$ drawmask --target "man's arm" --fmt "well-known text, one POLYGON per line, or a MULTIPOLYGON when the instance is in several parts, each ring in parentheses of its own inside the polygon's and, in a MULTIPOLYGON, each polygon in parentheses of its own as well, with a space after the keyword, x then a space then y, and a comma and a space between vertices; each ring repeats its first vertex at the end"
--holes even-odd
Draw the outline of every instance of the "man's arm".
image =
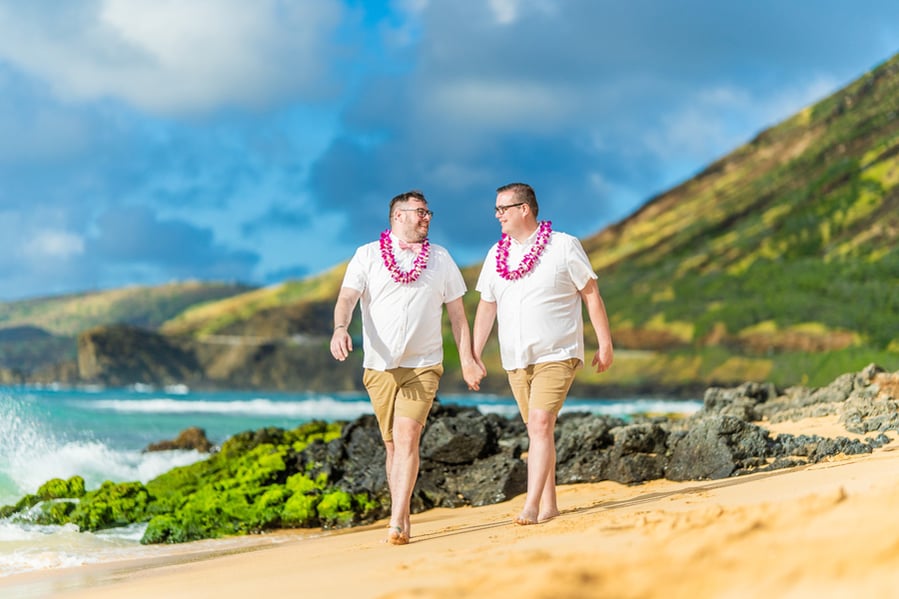
POLYGON ((583 289, 579 292, 587 308, 588 315, 597 337, 598 347, 591 364, 596 367, 596 372, 603 372, 611 366, 613 359, 613 349, 609 323, 604 303, 600 294, 596 280, 591 278, 583 289))
POLYGON ((348 328, 356 305, 361 295, 361 291, 348 287, 341 287, 334 309, 334 329, 330 344, 330 349, 333 357, 340 361, 344 361, 352 350, 352 340, 348 332, 348 328))
POLYGON ((447 303, 446 305, 452 331, 459 353, 463 377, 470 390, 479 390, 479 384, 485 373, 473 358, 469 323, 466 315, 462 298, 460 297, 447 303))
POLYGON ((475 360, 486 376, 486 368, 483 363, 482 358, 483 351, 494 324, 497 311, 497 306, 495 302, 487 302, 482 299, 477 308, 473 328, 473 351, 475 360))

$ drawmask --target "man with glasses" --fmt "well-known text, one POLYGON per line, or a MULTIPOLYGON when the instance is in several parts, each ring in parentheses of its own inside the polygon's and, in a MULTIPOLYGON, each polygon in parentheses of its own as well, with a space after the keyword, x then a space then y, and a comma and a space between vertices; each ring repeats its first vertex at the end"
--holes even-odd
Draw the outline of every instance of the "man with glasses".
POLYGON ((596 281, 597 277, 579 240, 573 236, 553 230, 550 221, 537 221, 538 207, 535 191, 528 184, 512 183, 497 189, 495 214, 501 225, 502 237, 487 253, 476 287, 481 295, 473 326, 474 358, 483 369, 482 353, 496 319, 502 365, 528 431, 529 447, 527 456, 528 482, 524 507, 514 521, 520 525, 537 524, 559 515, 555 482, 556 454, 554 440, 555 423, 577 371, 584 363, 585 348, 583 330, 582 301, 597 336, 598 346, 591 363, 600 373, 612 365, 613 350, 607 314, 596 281))
POLYGON ((421 191, 411 191, 392 198, 389 209, 389 228, 381 233, 380 240, 359 247, 348 264, 334 310, 334 332, 329 346, 334 359, 344 361, 354 348, 348 329, 355 306, 361 300, 363 343, 363 383, 370 397, 386 449, 386 469, 391 498, 391 514, 387 542, 402 546, 410 541, 410 502, 419 469, 419 441, 443 373, 442 309, 445 304, 460 358, 463 378, 471 390, 477 390, 484 373, 473 357, 469 325, 462 301, 466 288, 461 272, 445 248, 429 243, 428 234, 433 213, 421 191))

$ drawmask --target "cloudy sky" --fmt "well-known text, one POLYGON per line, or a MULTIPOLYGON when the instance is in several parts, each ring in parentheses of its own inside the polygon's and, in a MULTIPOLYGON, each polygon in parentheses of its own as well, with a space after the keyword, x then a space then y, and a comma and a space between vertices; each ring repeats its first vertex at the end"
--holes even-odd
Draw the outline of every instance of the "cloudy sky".
POLYGON ((492 211, 496 186, 513 181, 530 182, 537 192, 542 214, 559 229, 584 237, 627 216, 656 193, 678 183, 763 130, 848 83, 899 51, 899 4, 894 0, 755 0, 747 3, 712 0, 193 0, 0 0, 0 301, 191 278, 239 281, 262 285, 316 273, 348 259, 356 245, 373 240, 386 226, 386 204, 394 194, 411 189, 424 190, 435 213, 430 239, 446 246, 461 265, 478 263, 499 233, 492 211))

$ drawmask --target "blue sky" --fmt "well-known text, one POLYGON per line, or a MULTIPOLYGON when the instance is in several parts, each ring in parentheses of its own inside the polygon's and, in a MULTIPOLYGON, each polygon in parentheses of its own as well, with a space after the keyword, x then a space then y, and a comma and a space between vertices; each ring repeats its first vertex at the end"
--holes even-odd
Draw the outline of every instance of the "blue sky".
POLYGON ((537 192, 542 214, 557 228, 584 238, 627 216, 654 195, 687 178, 763 130, 848 83, 899 51, 899 4, 892 0, 756 0, 752 2, 681 0, 471 0, 295 0, 0 0, 0 301, 185 279, 230 280, 262 285, 316 273, 347 260, 356 246, 375 239, 386 226, 386 204, 394 194, 411 189, 423 189, 435 213, 430 239, 447 247, 461 265, 478 263, 499 234, 492 212, 496 186, 514 181, 530 182, 537 192))

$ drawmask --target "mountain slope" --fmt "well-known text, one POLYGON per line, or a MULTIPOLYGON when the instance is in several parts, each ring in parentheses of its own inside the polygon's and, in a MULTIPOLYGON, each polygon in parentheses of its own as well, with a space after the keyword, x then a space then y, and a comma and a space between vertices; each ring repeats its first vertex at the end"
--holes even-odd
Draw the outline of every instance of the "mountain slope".
POLYGON ((681 185, 651 200, 632 216, 584 241, 601 281, 617 343, 621 348, 660 349, 723 347, 751 358, 775 353, 854 352, 859 356, 899 354, 899 117, 899 57, 895 57, 842 90, 765 132, 681 185))
POLYGON ((100 291, 0 303, 0 329, 28 326, 37 327, 55 335, 71 336, 94 326, 112 323, 121 323, 153 329, 192 306, 244 293, 253 288, 245 285, 214 282, 185 281, 155 286, 136 286, 100 291))
POLYGON ((330 311, 337 296, 345 267, 341 265, 319 275, 300 280, 287 281, 269 287, 257 289, 218 301, 191 307, 163 324, 159 330, 166 334, 199 337, 218 334, 245 335, 270 338, 312 333, 316 334, 331 333, 331 319, 321 314, 324 305, 330 311), (285 316, 282 311, 290 313, 285 316))

